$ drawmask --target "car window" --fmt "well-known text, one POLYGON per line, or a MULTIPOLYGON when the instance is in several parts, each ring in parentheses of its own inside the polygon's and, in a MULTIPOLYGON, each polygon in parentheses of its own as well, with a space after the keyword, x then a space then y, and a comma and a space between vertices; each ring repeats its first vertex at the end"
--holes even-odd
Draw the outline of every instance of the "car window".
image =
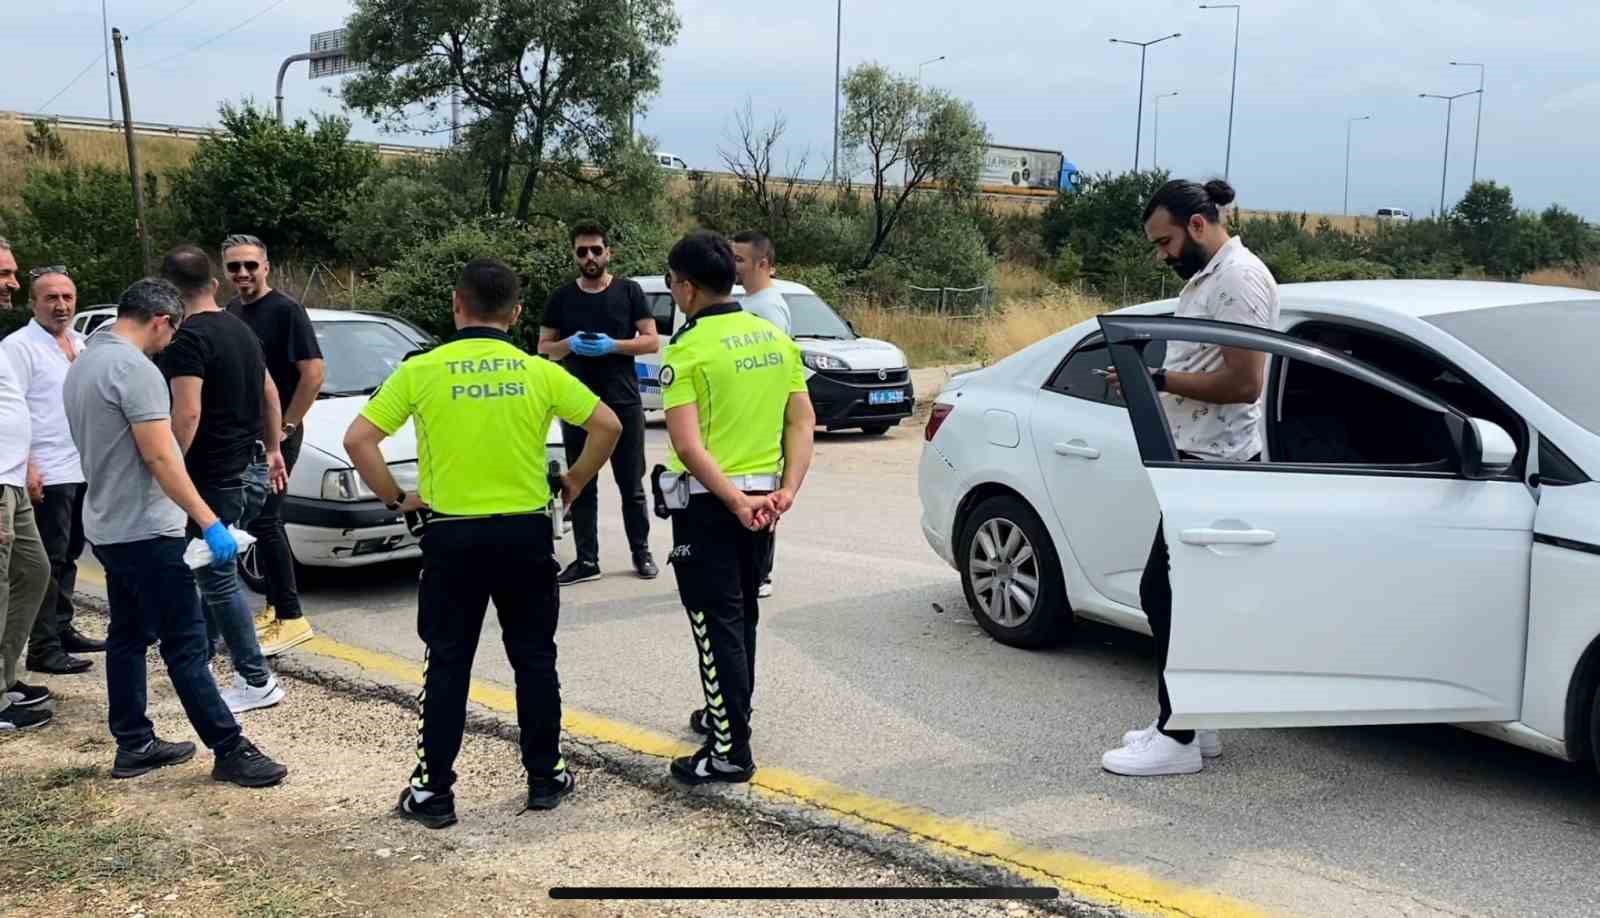
POLYGON ((841 317, 821 298, 813 294, 785 293, 783 297, 790 311, 792 337, 824 339, 852 340, 857 337, 841 317))
POLYGON ((671 294, 649 294, 649 303, 652 315, 656 320, 658 335, 671 336, 674 330, 675 306, 671 294))
MULTIPOLYGON (((1104 376, 1097 372, 1111 367, 1112 361, 1102 337, 1097 332, 1079 346, 1060 364, 1045 388, 1067 395, 1126 408, 1126 404, 1120 392, 1113 389, 1104 376)), ((1145 348, 1146 363, 1153 367, 1161 366, 1165 356, 1166 347, 1164 341, 1155 341, 1145 348)))
POLYGON ((321 390, 323 396, 370 394, 385 381, 407 354, 417 349, 415 343, 395 328, 383 322, 330 321, 312 323, 325 360, 326 374, 321 390))
POLYGON ((1447 471, 1454 467, 1455 445, 1443 415, 1425 409, 1390 392, 1339 372, 1291 359, 1281 360, 1276 370, 1281 379, 1277 408, 1265 418, 1269 460, 1276 464, 1347 465, 1423 471, 1447 471))

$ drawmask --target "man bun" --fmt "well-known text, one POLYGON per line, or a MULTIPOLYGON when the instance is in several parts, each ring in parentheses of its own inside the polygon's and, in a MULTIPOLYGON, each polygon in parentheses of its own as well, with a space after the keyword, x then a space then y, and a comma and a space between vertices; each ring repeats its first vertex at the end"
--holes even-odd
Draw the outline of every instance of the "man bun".
POLYGON ((1233 203, 1236 197, 1235 189, 1225 180, 1219 179, 1214 179, 1204 184, 1205 192, 1212 203, 1219 207, 1225 207, 1233 203))

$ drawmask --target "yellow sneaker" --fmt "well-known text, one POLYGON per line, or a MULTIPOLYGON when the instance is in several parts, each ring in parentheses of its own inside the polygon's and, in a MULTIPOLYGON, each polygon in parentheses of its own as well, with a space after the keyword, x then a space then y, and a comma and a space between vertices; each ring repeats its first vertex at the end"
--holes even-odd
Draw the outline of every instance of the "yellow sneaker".
POLYGON ((255 616, 254 625, 259 637, 272 623, 276 621, 276 615, 274 607, 269 603, 255 616))
POLYGON ((314 636, 314 632, 308 621, 304 617, 288 620, 276 619, 267 628, 260 638, 262 653, 268 657, 273 657, 311 640, 314 636))

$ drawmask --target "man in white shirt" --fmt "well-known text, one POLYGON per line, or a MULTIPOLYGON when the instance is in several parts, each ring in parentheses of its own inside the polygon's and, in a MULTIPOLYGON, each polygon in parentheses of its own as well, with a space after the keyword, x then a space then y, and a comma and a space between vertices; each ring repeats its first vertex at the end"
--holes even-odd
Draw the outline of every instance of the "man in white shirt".
POLYGON ((48 559, 38 534, 32 504, 24 490, 31 433, 29 414, 21 385, 4 350, 0 348, 0 430, 6 433, 0 437, 0 734, 42 726, 51 720, 52 713, 45 704, 51 694, 44 688, 25 685, 16 679, 22 651, 49 577, 48 559))
MULTIPOLYGON (((1278 286, 1268 268, 1225 229, 1220 213, 1235 199, 1234 191, 1224 180, 1201 184, 1174 179, 1156 192, 1145 211, 1145 232, 1167 264, 1187 282, 1180 294, 1176 316, 1274 328, 1279 314, 1278 286)), ((1267 361, 1264 352, 1174 340, 1170 342, 1162 367, 1152 371, 1177 451, 1183 459, 1213 462, 1258 461, 1262 452, 1261 414, 1267 361)), ((1101 764, 1109 772, 1131 776, 1186 774, 1201 771, 1205 759, 1221 754, 1220 739, 1214 731, 1176 731, 1165 729, 1172 710, 1164 675, 1170 639, 1172 602, 1168 548, 1160 525, 1141 581, 1140 598, 1156 644, 1159 716, 1150 726, 1124 734, 1124 747, 1105 753, 1101 764)))
MULTIPOLYGON (((775 247, 769 237, 759 231, 743 231, 732 237, 737 283, 745 290, 740 302, 743 309, 770 322, 788 335, 792 335, 791 313, 787 302, 774 285, 775 247)), ((767 542, 771 546, 762 566, 762 581, 758 589, 758 597, 765 598, 772 596, 773 588, 771 573, 775 562, 775 536, 767 542)))
POLYGON ((68 370, 84 346, 84 337, 71 327, 78 307, 76 285, 63 266, 37 268, 31 273, 32 321, 0 341, 24 390, 31 422, 27 487, 35 508, 37 526, 50 562, 51 579, 31 631, 25 660, 29 671, 62 676, 87 671, 93 664, 69 654, 104 652, 104 643, 81 634, 74 626, 73 593, 76 581, 76 561, 83 551, 82 503, 85 481, 62 401, 63 384, 68 370))

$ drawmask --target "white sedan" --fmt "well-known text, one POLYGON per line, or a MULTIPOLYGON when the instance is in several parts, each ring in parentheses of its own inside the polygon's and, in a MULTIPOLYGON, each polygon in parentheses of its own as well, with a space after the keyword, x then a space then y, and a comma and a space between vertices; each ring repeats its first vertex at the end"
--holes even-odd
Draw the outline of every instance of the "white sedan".
POLYGON ((1172 318, 1173 302, 1152 303, 1086 321, 987 368, 954 378, 936 400, 919 471, 924 535, 959 573, 977 621, 1000 642, 1025 647, 1046 645, 1078 616, 1149 634, 1137 588, 1158 520, 1171 548, 1174 623, 1168 671, 1176 729, 1452 722, 1561 759, 1596 762, 1600 743, 1600 501, 1599 294, 1591 291, 1475 282, 1382 281, 1283 286, 1279 331, 1172 318), (1140 364, 1159 366, 1169 340, 1208 343, 1262 351, 1269 356, 1261 462, 1178 461, 1159 396, 1140 364), (1125 396, 1110 387, 1102 373, 1113 365, 1128 384, 1125 396))

